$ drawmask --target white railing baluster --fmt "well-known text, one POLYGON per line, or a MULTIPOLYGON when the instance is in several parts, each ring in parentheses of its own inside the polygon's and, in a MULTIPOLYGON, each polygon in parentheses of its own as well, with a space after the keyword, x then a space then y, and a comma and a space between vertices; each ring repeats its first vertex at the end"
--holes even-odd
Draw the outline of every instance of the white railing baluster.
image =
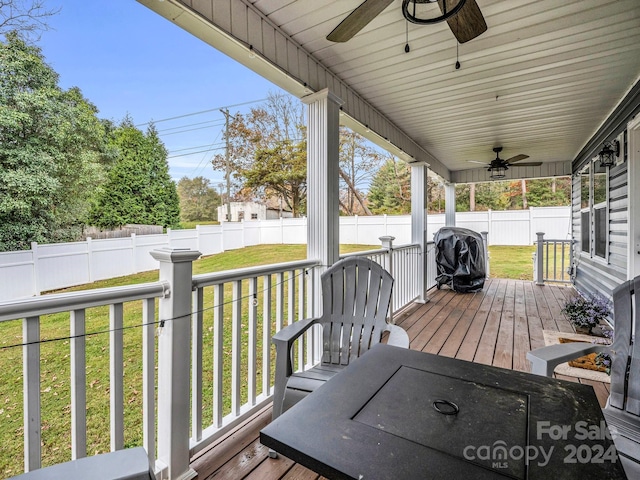
POLYGON ((248 390, 248 403, 253 407, 256 403, 256 379, 257 341, 257 327, 258 281, 257 277, 251 277, 249 281, 248 316, 248 350, 247 354, 248 362, 247 368, 248 390))
POLYGON ((119 450, 124 448, 124 404, 123 335, 123 303, 110 304, 110 417, 111 451, 119 450))
POLYGON ((84 309, 75 310, 70 313, 70 344, 71 366, 71 419, 72 459, 75 460, 81 458, 86 457, 86 443, 87 439, 86 430, 86 358, 85 313, 84 309))
POLYGON ((271 326, 272 314, 271 310, 272 306, 271 296, 272 290, 272 279, 271 275, 263 275, 263 310, 262 365, 262 391, 263 395, 267 396, 271 394, 271 346, 271 341, 272 331, 271 326))
POLYGON ((221 427, 223 416, 223 369, 224 322, 224 290, 225 284, 223 283, 218 285, 214 285, 214 299, 213 297, 214 313, 213 348, 213 426, 217 428, 221 427))
POLYGON ((232 350, 231 389, 231 397, 232 413, 237 416, 240 414, 241 400, 241 360, 242 338, 241 324, 242 320, 242 280, 237 280, 233 282, 232 325, 232 341, 231 346, 232 350))
POLYGON ((284 322, 284 277, 284 273, 279 271, 277 275, 276 296, 276 333, 283 328, 284 322))
POLYGON ((142 321, 143 325, 142 329, 143 381, 143 445, 147 452, 149 459, 150 465, 154 465, 156 456, 156 444, 155 397, 155 298, 151 298, 142 300, 142 321))
MULTIPOLYGON (((296 275, 295 280, 291 286, 295 288, 296 284, 298 288, 298 320, 301 320, 305 318, 305 297, 306 293, 305 286, 304 271, 302 268, 297 276, 294 270, 293 274, 296 275)), ((308 343, 310 331, 308 331, 305 335, 299 337, 298 346, 298 360, 301 371, 305 369, 305 354, 306 346, 308 343)))
POLYGON ((199 441, 202 437, 202 408, 203 368, 202 362, 203 360, 203 288, 197 288, 192 293, 192 347, 191 351, 192 357, 192 394, 191 399, 192 403, 191 407, 192 421, 192 437, 194 441, 199 441))
POLYGON ((295 271, 288 270, 287 275, 287 325, 291 325, 295 320, 295 271))
POLYGON ((25 472, 33 471, 41 467, 41 413, 40 380, 40 316, 23 318, 23 395, 24 417, 24 454, 25 472))

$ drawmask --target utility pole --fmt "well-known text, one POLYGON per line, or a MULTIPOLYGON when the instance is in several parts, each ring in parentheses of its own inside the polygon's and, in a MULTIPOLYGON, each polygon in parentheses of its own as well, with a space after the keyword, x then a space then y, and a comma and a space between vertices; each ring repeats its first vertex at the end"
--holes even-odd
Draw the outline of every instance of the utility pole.
POLYGON ((229 117, 230 115, 228 109, 219 109, 225 116, 225 137, 226 141, 225 156, 225 174, 226 184, 227 216, 226 220, 231 222, 231 202, 230 191, 231 187, 230 176, 230 161, 229 154, 230 156, 229 139, 229 117))

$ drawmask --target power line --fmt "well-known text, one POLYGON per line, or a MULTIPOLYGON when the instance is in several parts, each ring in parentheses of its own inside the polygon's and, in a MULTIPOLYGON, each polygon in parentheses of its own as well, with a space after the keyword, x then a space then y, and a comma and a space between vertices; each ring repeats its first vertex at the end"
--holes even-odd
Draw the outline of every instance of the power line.
POLYGON ((223 150, 225 149, 224 145, 223 147, 210 148, 210 149, 198 151, 194 152, 168 156, 167 159, 176 158, 195 154, 204 153, 216 150, 223 150))
POLYGON ((212 126, 219 126, 224 125, 224 122, 220 122, 219 118, 214 120, 208 120, 208 121, 192 123, 175 127, 170 127, 162 130, 158 130, 159 135, 160 134, 166 132, 183 128, 214 123, 217 124, 212 126))
POLYGON ((175 131, 167 133, 159 133, 160 136, 164 137, 172 135, 184 133, 199 130, 214 128, 218 126, 224 125, 224 123, 219 123, 221 124, 213 124, 211 125, 198 127, 175 131))
MULTIPOLYGON (((192 172, 192 175, 194 171, 196 174, 196 176, 201 173, 201 172, 206 164, 204 166, 203 163, 206 158, 208 152, 206 152, 203 156, 198 165, 192 172), (201 167, 202 164, 202 169, 201 167)), ((220 131, 214 140, 215 141, 211 144, 214 145, 221 133, 220 131)))
POLYGON ((216 144, 217 143, 212 143, 212 144, 196 146, 192 147, 182 148, 184 149, 172 150, 168 153, 173 154, 179 152, 201 148, 212 147, 215 145, 224 145, 224 143, 220 143, 216 144))
POLYGON ((140 127, 145 126, 151 124, 155 124, 168 121, 186 117, 198 115, 215 111, 219 111, 224 108, 232 108, 252 104, 262 102, 268 100, 267 98, 262 98, 264 99, 259 99, 236 104, 204 110, 202 111, 190 113, 158 120, 151 120, 151 121, 135 125, 136 127, 140 127))

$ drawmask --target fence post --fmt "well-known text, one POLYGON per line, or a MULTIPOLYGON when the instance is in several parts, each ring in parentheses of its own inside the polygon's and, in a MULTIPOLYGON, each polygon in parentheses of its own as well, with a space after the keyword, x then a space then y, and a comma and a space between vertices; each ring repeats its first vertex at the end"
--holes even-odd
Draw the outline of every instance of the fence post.
POLYGON ((536 261, 536 285, 544 285, 544 261, 543 263, 544 232, 536 232, 537 238, 536 261))
POLYGON ((93 264, 93 252, 92 237, 86 237, 87 255, 87 266, 88 280, 91 284, 94 280, 93 269, 94 271, 93 264))
MULTIPOLYGON (((387 269, 391 276, 395 278, 393 268, 393 240, 395 240, 395 237, 386 235, 378 238, 382 243, 382 248, 387 250, 387 269)), ((389 308, 389 323, 393 323, 393 315, 394 309, 393 294, 391 297, 389 308)), ((386 220, 386 214, 385 217, 386 220)))
POLYGON ((152 251, 151 256, 160 262, 160 281, 167 282, 169 286, 168 292, 159 302, 160 333, 158 343, 158 460, 168 466, 168 478, 186 480, 194 478, 197 472, 189 468, 190 380, 191 317, 192 279, 192 262, 202 254, 198 251, 166 248, 152 251))
POLYGON ((481 234, 483 242, 483 246, 485 261, 486 278, 489 278, 490 274, 490 263, 488 247, 488 232, 486 231, 482 231, 481 234))
POLYGON ((33 270, 34 274, 33 279, 33 287, 35 296, 40 296, 40 284, 41 284, 39 276, 38 246, 38 242, 31 242, 31 246, 33 265, 33 270))
POLYGON ((132 270, 131 270, 134 274, 138 273, 137 264, 137 237, 136 233, 132 232, 130 236, 131 241, 132 261, 132 270))

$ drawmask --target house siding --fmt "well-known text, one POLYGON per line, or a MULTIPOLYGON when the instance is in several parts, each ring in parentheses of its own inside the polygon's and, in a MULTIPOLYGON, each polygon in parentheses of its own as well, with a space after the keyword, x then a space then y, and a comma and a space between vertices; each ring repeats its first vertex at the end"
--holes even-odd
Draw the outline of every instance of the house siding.
MULTIPOLYGON (((608 253, 606 259, 591 256, 583 251, 580 243, 581 233, 581 220, 580 175, 575 173, 572 180, 572 228, 573 238, 579 241, 575 246, 575 285, 578 290, 584 293, 599 293, 611 297, 613 289, 627 279, 628 223, 628 186, 627 163, 624 152, 620 152, 623 160, 609 170, 608 211, 608 253)), ((591 224, 589 228, 594 229, 591 224)))

